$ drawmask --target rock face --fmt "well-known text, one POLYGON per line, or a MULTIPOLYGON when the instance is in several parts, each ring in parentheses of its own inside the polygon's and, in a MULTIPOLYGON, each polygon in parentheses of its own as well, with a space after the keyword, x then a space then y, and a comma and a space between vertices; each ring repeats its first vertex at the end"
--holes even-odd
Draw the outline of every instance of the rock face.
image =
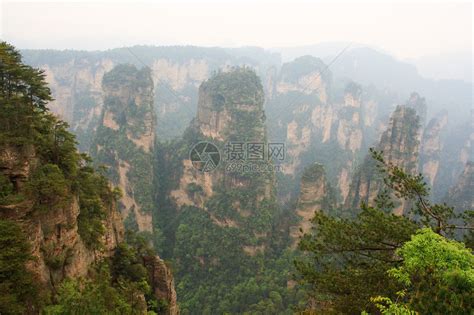
MULTIPOLYGON (((199 89, 199 99, 197 117, 191 127, 198 136, 209 140, 223 149, 221 159, 226 159, 226 146, 233 142, 242 144, 243 148, 248 143, 266 143, 266 138, 264 124, 265 115, 263 109, 264 95, 262 86, 259 79, 252 70, 245 68, 238 68, 227 72, 223 72, 204 82, 199 89)), ((194 168, 188 157, 182 161, 183 173, 179 181, 179 186, 170 193, 179 206, 188 205, 203 207, 205 202, 220 188, 233 189, 244 189, 261 180, 263 184, 255 185, 255 193, 260 192, 261 199, 268 197, 271 189, 270 179, 267 175, 262 175, 260 179, 251 179, 248 174, 230 173, 226 174, 226 170, 222 167, 208 173, 204 173, 194 168), (190 187, 199 187, 199 193, 188 194, 190 187)))
POLYGON ((331 136, 332 118, 335 113, 331 107, 327 106, 330 81, 330 74, 324 72, 326 66, 320 59, 308 56, 298 58, 294 61, 283 65, 275 85, 274 92, 268 104, 268 111, 270 126, 270 136, 273 141, 285 141, 287 148, 287 160, 282 171, 289 176, 294 176, 301 167, 304 159, 303 155, 311 149, 311 144, 317 141, 328 142, 331 136))
MULTIPOLYGON (((387 129, 382 135, 376 149, 383 152, 383 155, 386 162, 401 167, 407 172, 412 173, 417 171, 418 163, 417 154, 419 146, 419 118, 414 109, 404 106, 398 106, 392 115, 387 129)), ((383 187, 383 183, 372 159, 369 155, 364 161, 360 168, 352 180, 350 191, 345 201, 345 209, 357 209, 359 205, 362 201, 370 205, 383 187)), ((396 207, 395 213, 399 215, 403 213, 406 205, 403 203, 396 207)))
MULTIPOLYGON (((474 210, 474 162, 470 161, 465 164, 464 169, 453 186, 449 190, 442 200, 442 201, 450 206, 454 207, 454 214, 460 215, 464 214, 466 211, 470 211, 474 210)), ((460 239, 462 239, 470 234, 470 230, 455 230, 455 235, 460 239)), ((462 226, 466 225, 466 223, 459 219, 455 219, 453 223, 457 225, 462 226)))
MULTIPOLYGON (((385 113, 381 107, 390 106, 392 98, 372 88, 364 90, 361 86, 353 82, 346 82, 342 85, 334 85, 331 74, 322 61, 313 57, 305 56, 283 65, 271 98, 267 104, 269 118, 270 138, 274 140, 285 141, 287 148, 287 157, 285 161, 283 171, 286 176, 285 183, 290 182, 294 185, 298 182, 305 166, 310 165, 315 161, 327 166, 328 178, 335 188, 336 193, 342 201, 348 194, 350 181, 355 167, 355 163, 368 148, 369 144, 373 141, 382 117, 385 113)), ((285 199, 289 196, 279 196, 285 199)))
POLYGON ((450 205, 454 206, 457 213, 460 213, 466 210, 474 210, 474 162, 470 161, 466 163, 464 170, 458 179, 456 183, 449 191, 445 198, 445 202, 450 205))
POLYGON ((301 219, 298 225, 292 228, 291 235, 297 242, 298 237, 309 231, 312 225, 310 221, 314 216, 315 213, 321 211, 331 211, 336 205, 336 201, 331 186, 327 180, 324 168, 321 164, 316 163, 307 167, 306 167, 301 179, 300 192, 296 208, 296 213, 301 219))
POLYGON ((153 257, 146 257, 144 262, 148 272, 151 285, 154 295, 160 300, 166 301, 167 305, 167 314, 171 315, 175 315, 179 314, 179 308, 177 302, 177 297, 174 283, 174 279, 168 266, 166 266, 165 262, 157 256, 153 257))
POLYGON ((139 231, 152 231, 153 186, 153 155, 155 136, 155 125, 156 121, 153 108, 153 83, 150 70, 146 68, 139 70, 131 65, 120 65, 104 75, 103 86, 104 103, 100 122, 94 141, 94 146, 91 152, 97 163, 108 165, 108 176, 111 181, 122 189, 123 195, 120 206, 122 214, 124 218, 136 223, 139 231))
POLYGON ((420 160, 422 173, 425 177, 428 183, 432 188, 436 180, 440 165, 441 156, 440 156, 443 149, 443 141, 442 137, 448 122, 448 115, 446 111, 440 113, 429 122, 424 131, 422 138, 420 160))
POLYGON ((105 73, 112 69, 114 62, 109 58, 104 58, 100 60, 95 60, 84 58, 72 58, 67 61, 67 57, 64 62, 58 63, 47 60, 43 60, 35 65, 45 71, 47 81, 55 100, 47 105, 52 111, 66 121, 70 123, 72 129, 78 137, 80 148, 83 150, 88 150, 91 143, 93 132, 97 126, 100 116, 102 104, 102 79, 105 73))
POLYGON ((200 132, 205 136, 220 141, 224 140, 231 141, 238 138, 241 141, 261 141, 265 140, 264 122, 265 118, 263 109, 264 97, 263 88, 259 78, 254 74, 252 70, 245 68, 237 68, 228 72, 222 72, 204 83, 200 86, 197 118, 197 122, 200 132))
MULTIPOLYGON (((79 217, 81 213, 80 202, 80 196, 71 191, 67 204, 56 207, 50 207, 46 211, 36 209, 34 201, 29 199, 13 204, 0 204, 0 218, 18 222, 23 230, 26 231, 31 247, 31 253, 34 258, 27 266, 35 275, 35 277, 43 287, 54 291, 64 279, 69 278, 87 277, 94 264, 106 258, 113 256, 119 243, 124 242, 124 228, 121 216, 114 202, 104 201, 105 213, 105 218, 102 222, 104 233, 100 240, 101 247, 91 248, 87 246, 79 231, 79 217)), ((16 192, 23 193, 27 188, 25 184, 39 166, 41 162, 36 155, 34 146, 2 146, 0 153, 0 175, 9 179, 13 184, 16 192)), ((179 313, 173 277, 170 270, 158 256, 145 256, 143 260, 148 271, 153 291, 157 299, 165 302, 167 306, 167 314, 174 315, 179 313)))
MULTIPOLYGON (((441 150, 433 158, 429 159, 429 155, 425 154, 421 161, 423 166, 434 166, 438 165, 432 187, 432 194, 435 202, 441 202, 451 187, 455 185, 459 177, 462 173, 467 162, 474 160, 474 152, 472 144, 474 139, 474 120, 471 116, 471 121, 467 123, 456 126, 448 126, 440 130, 439 138, 441 150), (437 157, 440 163, 430 163, 430 161, 436 162, 437 157)), ((423 174, 430 178, 434 178, 427 173, 434 168, 429 168, 423 174)), ((432 138, 437 141, 438 137, 436 136, 432 138)), ((436 145, 434 141, 429 144, 436 145)), ((428 124, 427 129, 430 125, 432 124, 428 124)))
MULTIPOLYGON (((52 289, 64 279, 70 277, 77 277, 86 275, 92 264, 105 257, 110 257, 118 243, 123 241, 124 233, 123 224, 114 204, 103 203, 106 211, 106 217, 103 222, 105 232, 101 240, 103 249, 92 249, 88 248, 78 232, 78 218, 80 214, 79 196, 71 192, 71 197, 68 202, 59 207, 53 207, 41 212, 34 208, 34 202, 28 199, 16 204, 0 205, 0 218, 17 221, 27 233, 32 249, 32 254, 36 259, 30 263, 29 268, 35 273, 42 284, 52 289)), ((26 189, 24 184, 31 176, 40 163, 32 146, 3 146, 0 151, 0 175, 5 176, 13 182, 16 190, 21 193, 26 189)))
POLYGON ((418 116, 419 116, 420 124, 421 127, 424 127, 426 121, 427 115, 427 107, 425 98, 420 96, 417 92, 412 92, 409 98, 405 104, 405 106, 409 107, 415 110, 418 116))
MULTIPOLYGON (((465 121, 466 108, 470 108, 469 85, 459 93, 446 93, 443 84, 418 80, 416 72, 405 73, 402 80, 398 72, 404 65, 386 63, 387 58, 373 51, 352 49, 338 63, 331 66, 335 78, 320 59, 307 56, 282 64, 278 55, 256 48, 229 49, 190 47, 153 47, 137 46, 100 52, 61 51, 47 50, 27 50, 23 52, 27 63, 45 70, 55 101, 49 106, 71 125, 71 130, 76 134, 81 151, 89 151, 97 128, 102 120, 103 95, 102 84, 103 75, 119 64, 129 63, 138 66, 149 65, 153 79, 154 107, 157 119, 156 134, 159 139, 178 138, 196 115, 200 84, 219 69, 229 69, 238 65, 247 65, 253 68, 262 79, 264 91, 267 99, 266 112, 268 117, 269 140, 287 143, 287 158, 283 168, 286 175, 285 183, 291 182, 291 194, 282 193, 283 199, 288 199, 288 195, 295 196, 303 168, 316 160, 326 166, 328 178, 334 187, 339 199, 344 200, 348 193, 350 180, 356 167, 352 161, 361 160, 370 145, 375 142, 386 127, 385 123, 394 104, 400 104, 400 96, 411 91, 405 89, 410 86, 423 90, 425 95, 431 99, 430 109, 437 111, 449 103, 450 125, 465 121), (394 76, 367 80, 373 73, 359 71, 361 62, 370 64, 379 59, 383 72, 394 76), (359 92, 342 78, 347 77, 364 85, 359 92), (331 163, 333 155, 339 157, 335 163, 331 163)), ((461 172, 470 151, 453 148, 451 144, 459 140, 455 133, 448 132, 449 141, 445 143, 439 169, 439 177, 448 178, 447 184, 433 182, 434 195, 443 196, 461 172), (454 160, 451 156, 454 149, 459 156, 454 160)), ((423 98, 416 93, 412 93, 406 105, 415 108, 421 117, 422 127, 428 117, 423 98)), ((428 163, 425 170, 431 173, 435 166, 428 163)))

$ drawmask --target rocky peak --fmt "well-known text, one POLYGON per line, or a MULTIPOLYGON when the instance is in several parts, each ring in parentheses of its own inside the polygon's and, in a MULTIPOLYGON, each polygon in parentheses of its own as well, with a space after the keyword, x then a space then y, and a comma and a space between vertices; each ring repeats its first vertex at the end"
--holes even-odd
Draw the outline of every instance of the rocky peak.
POLYGON ((305 94, 311 94, 316 93, 321 101, 323 103, 327 102, 327 87, 331 79, 331 74, 326 70, 326 66, 321 59, 310 56, 302 56, 291 62, 283 64, 281 69, 280 76, 276 89, 278 93, 283 94, 290 92, 301 92, 305 94))
MULTIPOLYGON (((225 72, 220 72, 201 84, 199 91, 199 97, 197 117, 189 130, 192 134, 193 141, 211 141, 221 149, 222 165, 210 172, 202 172, 194 168, 188 156, 182 157, 182 172, 179 177, 179 185, 168 193, 175 200, 179 208, 185 206, 195 206, 207 212, 217 226, 226 227, 239 227, 244 225, 256 212, 261 203, 272 196, 274 176, 273 171, 265 171, 261 173, 245 172, 241 170, 230 171, 225 167, 228 161, 224 162, 226 147, 233 142, 241 144, 244 149, 247 143, 255 142, 266 143, 265 116, 263 108, 264 98, 263 89, 259 79, 253 70, 246 68, 235 68, 225 72), (224 216, 220 207, 227 209, 224 216), (226 202, 225 207, 220 203, 226 202)), ((254 163, 260 166, 271 164, 265 159, 254 163)))
POLYGON ((420 96, 417 92, 412 92, 408 100, 405 104, 406 107, 409 107, 414 109, 419 117, 420 117, 420 126, 424 126, 427 116, 427 106, 425 98, 420 96))
POLYGON ((420 158, 421 167, 422 173, 428 181, 428 182, 432 187, 434 185, 440 165, 441 152, 443 151, 442 135, 448 123, 448 115, 447 111, 442 111, 436 115, 436 117, 432 118, 425 128, 422 138, 420 158))
POLYGON ((103 77, 103 86, 104 104, 102 109, 101 122, 97 130, 91 152, 97 163, 108 166, 107 174, 109 179, 122 190, 123 196, 120 202, 120 206, 123 217, 132 225, 137 226, 139 231, 152 231, 153 186, 153 154, 155 138, 155 116, 153 106, 153 82, 149 68, 137 69, 134 65, 123 64, 115 67, 103 77))
MULTIPOLYGON (((382 151, 385 161, 401 167, 406 171, 412 173, 417 172, 417 156, 419 141, 419 118, 414 109, 403 106, 398 106, 392 114, 387 128, 383 133, 375 150, 382 151)), ((357 209, 361 201, 371 204, 378 194, 384 185, 375 166, 376 162, 368 155, 352 179, 350 190, 345 202, 345 208, 350 210, 357 209)), ((401 203, 395 210, 395 214, 401 214, 405 207, 405 203, 401 203)))
POLYGON ((148 152, 153 148, 154 142, 155 122, 153 104, 153 83, 150 70, 146 68, 139 70, 134 65, 118 65, 104 75, 102 86, 104 93, 104 104, 102 122, 104 126, 114 130, 125 129, 127 137, 146 152, 148 152))
POLYGON ((447 203, 455 207, 456 212, 461 212, 465 210, 470 210, 474 209, 474 162, 470 161, 466 163, 463 171, 459 177, 456 183, 449 191, 445 199, 447 203))
POLYGON ((264 95, 262 84, 254 71, 247 68, 236 68, 226 72, 220 72, 201 84, 199 91, 199 96, 197 116, 197 122, 200 132, 205 136, 219 141, 230 140, 238 140, 242 141, 253 140, 262 140, 265 134, 264 129, 264 122, 265 118, 263 109, 264 95))
POLYGON ((336 201, 333 192, 327 179, 323 165, 316 163, 307 167, 306 167, 302 175, 300 187, 300 194, 297 202, 296 213, 300 218, 300 222, 296 227, 292 227, 291 235, 295 240, 304 233, 308 233, 311 226, 310 220, 314 217, 315 212, 324 211, 330 211, 335 207, 336 201))
POLYGON ((363 136, 362 132, 363 125, 362 118, 362 87, 354 82, 351 82, 346 85, 344 97, 344 102, 338 111, 337 128, 337 140, 342 149, 351 151, 352 154, 361 149, 363 136))
POLYGON ((402 167, 405 167, 407 171, 416 171, 417 165, 416 167, 417 155, 418 155, 420 119, 415 110, 405 106, 397 106, 397 107, 391 116, 389 124, 386 130, 381 137, 377 149, 384 152, 384 156, 386 161, 402 167))

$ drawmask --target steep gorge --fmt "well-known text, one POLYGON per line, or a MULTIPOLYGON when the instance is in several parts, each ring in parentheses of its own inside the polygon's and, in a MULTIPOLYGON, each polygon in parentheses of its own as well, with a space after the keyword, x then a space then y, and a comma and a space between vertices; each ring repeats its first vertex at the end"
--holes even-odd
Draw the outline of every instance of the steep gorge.
MULTIPOLYGON (((295 244, 301 234, 309 231, 310 221, 315 212, 337 210, 349 216, 356 214, 360 201, 372 202, 384 186, 370 157, 363 159, 369 147, 379 140, 376 149, 382 150, 387 160, 412 172, 422 171, 436 190, 443 191, 444 174, 449 173, 449 180, 453 182, 472 153, 467 127, 461 135, 451 136, 445 115, 436 116, 421 133, 427 113, 423 97, 413 92, 404 106, 395 107, 398 99, 389 91, 361 85, 346 79, 336 81, 321 60, 308 56, 299 58, 278 68, 272 61, 264 61, 205 49, 206 53, 198 53, 192 48, 173 48, 173 56, 158 49, 141 47, 137 55, 140 61, 123 49, 97 55, 86 53, 71 57, 71 61, 55 63, 46 58, 44 64, 57 99, 53 109, 69 117, 83 147, 93 155, 97 166, 106 165, 105 175, 122 190, 123 196, 117 203, 128 229, 139 231, 161 256, 172 263, 183 312, 228 312, 287 311, 297 303, 290 278, 295 244), (276 161, 268 160, 253 162, 270 171, 258 172, 227 169, 231 158, 245 152, 247 143, 265 144, 284 141, 286 156, 282 162, 282 173, 273 171, 276 161), (221 158, 217 169, 203 172, 190 155, 190 149, 200 142, 210 142, 218 148, 221 158), (276 199, 277 191, 282 202, 296 200, 296 207, 283 209, 276 199), (466 141, 450 155, 451 139, 466 141), (250 64, 251 68, 234 68, 233 64, 250 64), (88 101, 80 101, 80 96, 89 97, 88 101), (388 113, 395 109, 389 121, 388 113), (59 104, 66 99, 64 108, 59 104)), ((155 293, 177 305, 169 270, 161 259, 149 258, 146 264, 152 279, 165 279, 154 287, 155 293)), ((407 205, 399 204, 395 212, 400 215, 407 205)), ((53 60, 62 54, 56 52, 53 60)))

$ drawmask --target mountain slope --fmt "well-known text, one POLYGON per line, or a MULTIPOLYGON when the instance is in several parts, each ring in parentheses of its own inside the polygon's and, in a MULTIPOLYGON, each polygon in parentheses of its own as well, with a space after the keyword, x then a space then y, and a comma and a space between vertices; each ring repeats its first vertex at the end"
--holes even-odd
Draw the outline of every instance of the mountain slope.
POLYGON ((0 98, 2 105, 0 109, 0 237, 0 310, 1 314, 78 313, 108 313, 113 311, 128 314, 144 313, 148 310, 165 314, 178 314, 172 278, 164 262, 152 252, 140 238, 129 235, 126 243, 122 221, 116 207, 119 194, 102 175, 94 170, 91 159, 87 155, 78 153, 74 136, 67 129, 68 125, 51 114, 46 107, 52 96, 41 71, 22 64, 21 57, 13 47, 3 42, 0 46, 0 98))

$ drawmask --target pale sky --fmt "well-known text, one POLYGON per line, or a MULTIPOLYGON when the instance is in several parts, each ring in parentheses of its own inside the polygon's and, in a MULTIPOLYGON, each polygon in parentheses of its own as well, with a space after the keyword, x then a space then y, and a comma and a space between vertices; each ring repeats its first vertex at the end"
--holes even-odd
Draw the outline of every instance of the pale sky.
POLYGON ((309 45, 331 41, 347 41, 367 44, 381 49, 403 59, 443 53, 472 52, 472 20, 473 8, 471 2, 424 2, 420 3, 379 1, 370 3, 303 1, 224 1, 178 1, 128 2, 104 1, 98 3, 78 1, 64 3, 35 1, 31 2, 2 0, 0 37, 20 48, 39 48, 100 50, 137 44, 158 45, 174 45, 223 46, 229 47, 242 46, 258 46, 266 48, 309 45))

